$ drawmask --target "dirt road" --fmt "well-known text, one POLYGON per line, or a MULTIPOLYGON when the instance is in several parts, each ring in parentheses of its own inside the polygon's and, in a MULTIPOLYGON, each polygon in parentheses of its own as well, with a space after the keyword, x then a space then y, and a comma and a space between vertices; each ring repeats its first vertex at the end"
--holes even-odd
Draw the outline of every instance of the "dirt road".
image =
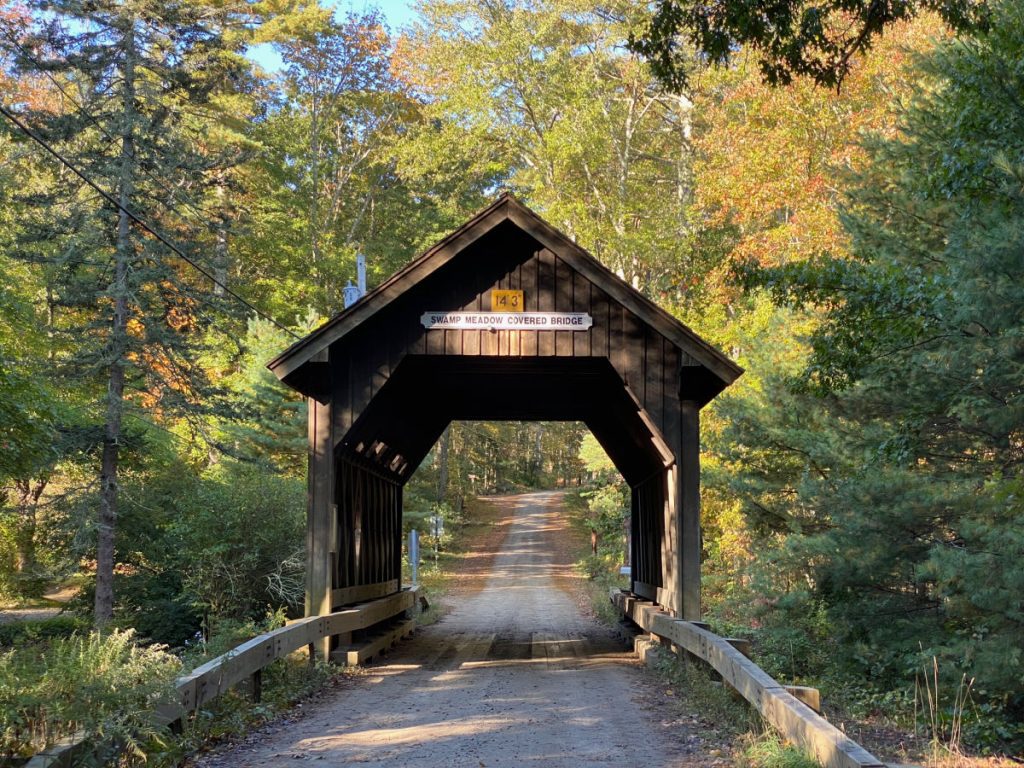
POLYGON ((482 589, 455 599, 452 612, 395 649, 382 664, 296 721, 270 728, 266 734, 197 763, 206 768, 234 766, 293 766, 301 760, 392 766, 492 768, 529 765, 553 768, 588 766, 643 766, 649 768, 707 765, 717 762, 701 756, 699 737, 689 733, 660 699, 654 684, 607 629, 581 614, 566 587, 566 573, 571 570, 557 493, 536 493, 503 499, 510 517, 506 534, 482 589))

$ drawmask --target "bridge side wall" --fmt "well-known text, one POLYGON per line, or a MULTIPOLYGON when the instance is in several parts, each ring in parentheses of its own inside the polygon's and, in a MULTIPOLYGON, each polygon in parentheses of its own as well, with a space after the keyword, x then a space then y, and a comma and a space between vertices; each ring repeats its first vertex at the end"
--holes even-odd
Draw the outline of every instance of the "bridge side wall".
POLYGON ((331 565, 334 589, 382 584, 394 582, 396 592, 401 584, 402 510, 402 485, 393 478, 371 467, 355 462, 351 458, 342 456, 335 461, 337 503, 333 511, 336 522, 332 537, 331 565))

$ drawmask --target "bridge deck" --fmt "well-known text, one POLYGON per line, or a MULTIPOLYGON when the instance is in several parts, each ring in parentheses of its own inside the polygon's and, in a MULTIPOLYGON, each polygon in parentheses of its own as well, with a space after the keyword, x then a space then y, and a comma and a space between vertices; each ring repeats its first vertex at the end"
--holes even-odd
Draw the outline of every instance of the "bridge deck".
POLYGON ((572 573, 571 555, 562 544, 565 523, 558 511, 559 494, 533 494, 505 499, 510 516, 501 549, 494 559, 482 590, 458 599, 451 613, 394 650, 388 660, 296 721, 273 728, 268 736, 225 753, 206 758, 199 764, 208 768, 256 766, 293 766, 296 758, 319 759, 331 764, 444 766, 585 766, 589 765, 704 766, 715 764, 701 727, 668 708, 665 696, 607 629, 581 614, 569 590, 563 589, 572 573))

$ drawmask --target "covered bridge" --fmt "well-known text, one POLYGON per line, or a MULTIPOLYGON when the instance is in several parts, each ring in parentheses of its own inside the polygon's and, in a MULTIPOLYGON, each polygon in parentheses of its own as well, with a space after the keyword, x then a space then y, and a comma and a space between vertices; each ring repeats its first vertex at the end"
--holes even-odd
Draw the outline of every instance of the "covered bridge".
POLYGON ((342 605, 398 591, 401 582, 402 500, 404 486, 451 420, 579 420, 586 424, 631 487, 632 541, 632 590, 686 619, 700 618, 699 410, 743 372, 736 364, 603 266, 596 259, 511 196, 504 195, 398 273, 273 360, 268 366, 282 381, 307 396, 309 404, 309 487, 306 615, 323 615, 342 605))

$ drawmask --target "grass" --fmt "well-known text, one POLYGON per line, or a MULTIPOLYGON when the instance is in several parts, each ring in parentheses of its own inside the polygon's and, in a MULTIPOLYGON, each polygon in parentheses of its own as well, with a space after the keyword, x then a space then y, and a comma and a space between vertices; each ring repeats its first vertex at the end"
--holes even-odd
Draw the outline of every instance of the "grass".
POLYGON ((0 625, 0 648, 21 648, 30 644, 35 644, 55 638, 62 637, 69 637, 74 634, 87 632, 91 626, 91 622, 87 619, 71 614, 63 614, 49 618, 18 621, 0 625))
POLYGON ((48 641, 0 654, 0 751, 0 762, 25 757, 58 740, 80 732, 85 733, 97 764, 141 764, 148 753, 164 744, 165 729, 154 726, 149 707, 170 699, 172 682, 181 669, 181 661, 158 646, 141 647, 131 631, 114 631, 102 634, 94 633, 52 638, 48 641), (113 756, 124 754, 120 761, 113 756))
POLYGON ((786 742, 762 720, 758 714, 725 685, 714 678, 712 671, 706 665, 677 658, 666 650, 654 649, 649 666, 662 682, 672 690, 683 711, 699 713, 702 718, 714 723, 717 731, 732 741, 732 762, 738 768, 818 768, 818 763, 799 748, 786 742))
POLYGON ((747 736, 747 743, 737 756, 736 765, 740 768, 818 768, 819 764, 805 753, 792 745, 784 743, 777 735, 771 732, 765 732, 758 735, 747 736))

